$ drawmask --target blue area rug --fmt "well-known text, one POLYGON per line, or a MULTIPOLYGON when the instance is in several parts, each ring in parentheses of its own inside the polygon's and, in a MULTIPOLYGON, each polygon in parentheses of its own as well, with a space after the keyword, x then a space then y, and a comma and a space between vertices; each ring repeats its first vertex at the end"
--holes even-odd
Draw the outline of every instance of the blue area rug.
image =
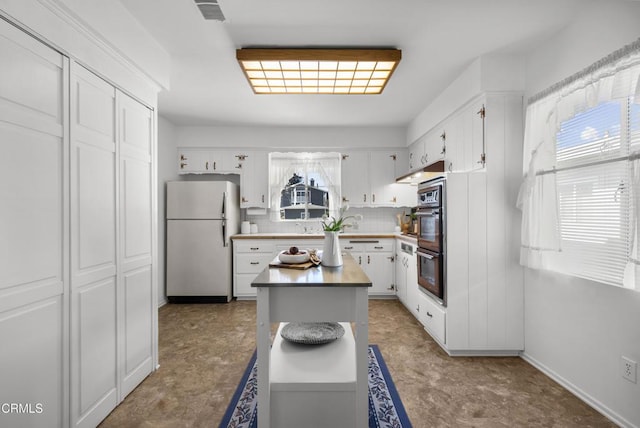
MULTIPOLYGON (((369 428, 408 428, 412 427, 388 370, 377 345, 370 345, 368 349, 368 375, 369 397, 369 428)), ((257 428, 257 377, 256 352, 254 352, 248 366, 220 424, 219 428, 257 428)))

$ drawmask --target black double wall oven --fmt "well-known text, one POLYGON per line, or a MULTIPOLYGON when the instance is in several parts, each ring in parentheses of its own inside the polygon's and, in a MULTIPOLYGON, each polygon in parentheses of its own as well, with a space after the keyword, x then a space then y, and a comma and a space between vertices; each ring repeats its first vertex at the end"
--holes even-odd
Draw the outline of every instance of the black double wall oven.
POLYGON ((418 284, 420 289, 433 297, 446 307, 446 273, 445 269, 446 243, 445 235, 446 225, 445 210, 446 180, 443 176, 418 184, 418 202, 416 211, 418 226, 418 234, 417 238, 418 244, 417 257, 418 269, 418 284))

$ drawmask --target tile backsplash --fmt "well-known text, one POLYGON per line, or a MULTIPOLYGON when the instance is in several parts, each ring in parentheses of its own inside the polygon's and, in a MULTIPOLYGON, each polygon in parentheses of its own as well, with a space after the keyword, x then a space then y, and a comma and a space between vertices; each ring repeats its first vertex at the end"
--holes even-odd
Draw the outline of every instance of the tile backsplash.
MULTIPOLYGON (((410 213, 410 208, 357 208, 351 207, 348 212, 348 215, 362 215, 362 220, 355 223, 353 227, 347 229, 348 232, 357 232, 369 233, 367 232, 389 233, 394 231, 394 227, 398 225, 397 214, 410 213)), ((266 215, 247 215, 246 210, 242 210, 242 219, 257 224, 259 233, 321 233, 322 231, 320 220, 297 221, 293 220, 282 221, 272 220, 271 214, 268 210, 266 215)))

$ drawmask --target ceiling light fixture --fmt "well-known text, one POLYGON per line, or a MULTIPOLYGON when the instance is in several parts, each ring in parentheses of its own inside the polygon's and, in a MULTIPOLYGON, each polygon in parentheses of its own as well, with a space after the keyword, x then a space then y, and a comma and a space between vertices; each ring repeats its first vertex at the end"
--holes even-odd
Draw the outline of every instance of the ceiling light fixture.
POLYGON ((380 94, 401 59, 401 50, 395 49, 293 49, 283 48, 273 49, 248 48, 236 50, 236 57, 255 94, 370 94, 380 94))

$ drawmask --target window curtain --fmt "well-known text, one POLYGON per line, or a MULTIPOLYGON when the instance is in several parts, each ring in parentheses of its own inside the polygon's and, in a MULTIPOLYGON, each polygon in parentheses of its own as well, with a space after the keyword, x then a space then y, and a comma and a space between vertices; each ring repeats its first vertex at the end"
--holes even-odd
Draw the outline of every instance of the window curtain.
POLYGON ((341 204, 341 190, 340 186, 341 180, 341 158, 340 153, 331 152, 323 153, 280 153, 276 152, 270 154, 269 169, 271 219, 275 221, 280 220, 280 198, 282 189, 294 173, 302 173, 306 177, 308 172, 314 172, 320 175, 328 191, 329 199, 330 215, 336 215, 341 204))
MULTIPOLYGON (((556 136, 562 123, 579 113, 596 106, 603 102, 635 95, 635 103, 640 103, 640 39, 611 54, 579 73, 555 85, 530 99, 526 112, 523 158, 523 181, 521 185, 517 203, 522 212, 521 243, 520 263, 530 268, 558 270, 556 255, 562 250, 559 229, 559 207, 555 170, 564 166, 556 163, 556 136)), ((638 258, 638 221, 640 186, 640 168, 634 160, 631 188, 636 206, 632 218, 634 237, 626 273, 629 277, 624 283, 635 281, 636 272, 640 274, 638 258)), ((629 153, 630 160, 639 153, 629 153)))

